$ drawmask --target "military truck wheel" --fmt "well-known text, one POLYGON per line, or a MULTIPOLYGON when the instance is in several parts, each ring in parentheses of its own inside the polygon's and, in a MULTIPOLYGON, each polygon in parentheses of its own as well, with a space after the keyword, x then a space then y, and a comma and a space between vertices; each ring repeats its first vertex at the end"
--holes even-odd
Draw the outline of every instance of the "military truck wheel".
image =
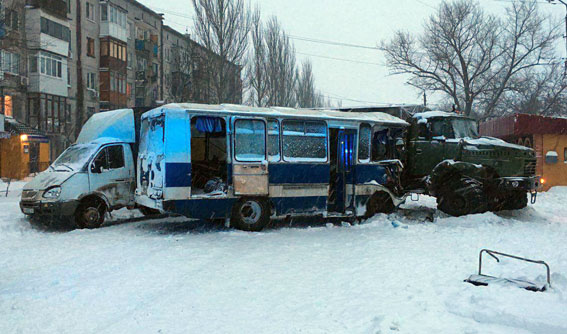
POLYGON ((256 198, 242 198, 234 204, 231 217, 231 225, 238 229, 246 231, 260 231, 270 222, 270 211, 268 203, 265 200, 256 198))
POLYGON ((515 191, 517 192, 512 192, 506 196, 502 203, 501 210, 518 210, 526 207, 528 203, 528 197, 527 193, 520 191, 515 191))
POLYGON ((382 191, 378 191, 371 196, 367 203, 366 208, 366 212, 364 216, 365 219, 371 218, 373 216, 378 213, 391 213, 395 210, 395 206, 390 195, 386 192, 382 191))
POLYGON ((461 216, 469 214, 480 213, 487 211, 487 206, 484 193, 480 182, 474 179, 466 177, 462 177, 453 181, 446 182, 442 187, 440 192, 437 196, 437 201, 438 209, 452 216, 461 216))
POLYGON ((105 218, 106 208, 105 202, 98 198, 88 198, 83 200, 77 208, 75 214, 75 222, 78 228, 84 228, 91 229, 100 227, 103 223, 105 218))

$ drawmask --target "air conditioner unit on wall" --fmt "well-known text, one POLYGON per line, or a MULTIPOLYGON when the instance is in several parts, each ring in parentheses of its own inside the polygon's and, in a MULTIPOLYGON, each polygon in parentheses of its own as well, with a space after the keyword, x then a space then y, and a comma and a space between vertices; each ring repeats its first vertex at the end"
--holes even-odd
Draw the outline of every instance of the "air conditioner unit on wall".
POLYGON ((99 95, 98 91, 89 88, 88 90, 89 92, 90 97, 93 99, 98 99, 99 95))

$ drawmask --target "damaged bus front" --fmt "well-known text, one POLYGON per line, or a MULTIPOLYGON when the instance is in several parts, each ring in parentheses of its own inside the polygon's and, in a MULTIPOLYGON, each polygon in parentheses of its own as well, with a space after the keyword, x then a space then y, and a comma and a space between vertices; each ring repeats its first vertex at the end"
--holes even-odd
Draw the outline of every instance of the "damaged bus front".
POLYGON ((136 148, 134 113, 132 109, 124 109, 94 114, 84 126, 75 144, 71 146, 60 155, 47 170, 39 174, 30 182, 25 185, 21 197, 20 206, 23 213, 39 220, 49 222, 66 222, 81 228, 93 228, 102 225, 106 212, 125 207, 134 207, 135 176, 134 155, 136 148))

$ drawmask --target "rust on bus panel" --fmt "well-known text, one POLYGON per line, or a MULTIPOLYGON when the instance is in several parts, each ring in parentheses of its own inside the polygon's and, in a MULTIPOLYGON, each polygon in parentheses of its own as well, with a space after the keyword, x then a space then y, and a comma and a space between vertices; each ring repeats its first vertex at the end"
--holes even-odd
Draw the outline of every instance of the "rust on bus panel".
POLYGON ((234 191, 236 195, 268 195, 268 174, 266 166, 260 163, 253 164, 244 164, 242 165, 238 164, 233 166, 233 173, 234 191))

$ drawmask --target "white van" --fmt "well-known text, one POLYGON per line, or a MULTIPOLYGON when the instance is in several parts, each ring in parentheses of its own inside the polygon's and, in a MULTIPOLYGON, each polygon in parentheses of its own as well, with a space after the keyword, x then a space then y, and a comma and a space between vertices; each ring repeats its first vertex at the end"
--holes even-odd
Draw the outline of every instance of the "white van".
POLYGON ((76 142, 64 151, 51 165, 47 170, 39 174, 30 182, 25 185, 21 197, 20 206, 23 213, 39 220, 50 222, 68 222, 80 228, 94 228, 100 226, 104 221, 106 213, 123 207, 134 207, 136 143, 134 113, 132 109, 122 109, 94 114, 84 126, 76 142))

